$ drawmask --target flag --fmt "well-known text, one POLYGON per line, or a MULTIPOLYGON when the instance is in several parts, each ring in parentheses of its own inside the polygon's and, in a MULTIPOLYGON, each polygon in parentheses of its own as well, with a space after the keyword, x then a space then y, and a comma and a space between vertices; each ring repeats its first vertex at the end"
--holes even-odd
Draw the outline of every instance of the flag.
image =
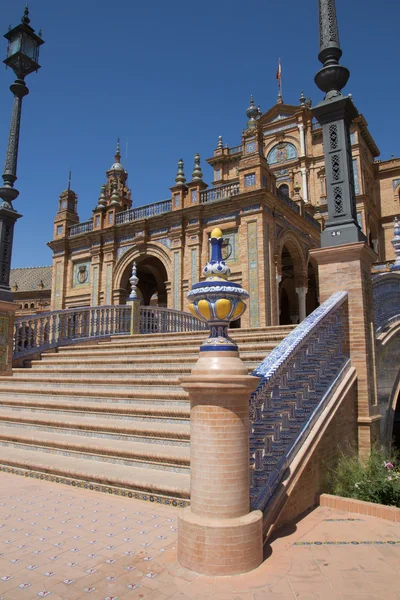
POLYGON ((281 63, 279 58, 278 60, 278 66, 276 76, 277 81, 278 79, 278 84, 280 88, 281 86, 281 63))

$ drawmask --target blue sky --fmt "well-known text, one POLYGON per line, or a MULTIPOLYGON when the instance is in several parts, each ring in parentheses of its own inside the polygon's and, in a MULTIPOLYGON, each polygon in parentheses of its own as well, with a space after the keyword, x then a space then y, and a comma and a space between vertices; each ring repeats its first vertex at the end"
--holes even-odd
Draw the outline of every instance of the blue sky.
MULTIPOLYGON (((206 182, 212 177, 204 158, 211 156, 221 133, 229 146, 238 144, 246 119, 245 112, 251 92, 264 112, 275 103, 277 94, 276 72, 278 56, 282 61, 283 95, 287 103, 297 105, 301 90, 316 103, 323 97, 312 80, 318 67, 317 0, 274 2, 263 0, 201 0, 153 0, 149 2, 134 0, 30 0, 31 24, 37 31, 41 26, 46 43, 41 50, 41 70, 26 79, 31 92, 24 101, 17 187, 21 191, 14 207, 24 215, 16 224, 12 267, 51 264, 51 253, 45 243, 52 238, 58 195, 67 187, 68 173, 72 167, 72 187, 79 195, 78 207, 81 221, 90 219, 108 168, 112 165, 117 136, 121 136, 123 163, 128 170, 134 205, 138 206, 167 198, 175 177, 178 158, 184 158, 186 176, 191 174, 194 153, 200 152, 206 182), (124 156, 128 139, 128 157, 124 156)), ((386 0, 383 4, 370 0, 336 0, 344 64, 352 71, 345 92, 351 92, 359 111, 363 113, 384 159, 400 154, 400 139, 398 61, 398 24, 400 20, 400 3, 396 0, 386 0)), ((5 154, 13 95, 6 89, 13 80, 12 70, 0 69, 0 166, 5 154)), ((19 22, 24 6, 24 0, 2 1, 1 20, 2 31, 19 22)), ((5 58, 6 40, 0 42, 1 57, 5 58)))

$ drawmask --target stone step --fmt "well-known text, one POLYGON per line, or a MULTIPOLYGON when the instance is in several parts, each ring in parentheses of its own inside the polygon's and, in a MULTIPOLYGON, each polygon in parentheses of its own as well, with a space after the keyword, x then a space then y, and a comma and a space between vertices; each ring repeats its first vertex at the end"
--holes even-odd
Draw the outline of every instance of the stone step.
POLYGON ((101 438, 91 438, 78 435, 62 435, 41 431, 32 431, 0 426, 0 448, 11 447, 26 449, 30 449, 34 452, 39 451, 78 458, 85 458, 115 464, 120 464, 179 472, 187 473, 190 465, 190 451, 188 446, 172 446, 130 441, 126 442, 101 438))
POLYGON ((69 418, 61 417, 56 414, 47 413, 43 414, 35 413, 28 410, 14 410, 10 408, 0 407, 0 426, 27 428, 31 431, 40 430, 68 435, 75 434, 91 437, 101 436, 102 438, 138 441, 146 441, 158 444, 168 443, 179 445, 187 445, 190 437, 190 429, 189 424, 184 424, 148 422, 135 422, 117 418, 94 417, 77 415, 75 418, 72 414, 69 418))
POLYGON ((50 474, 59 477, 65 478, 63 482, 77 485, 77 482, 86 482, 89 489, 101 489, 112 494, 114 489, 118 491, 143 492, 152 496, 145 498, 151 500, 153 496, 170 499, 181 499, 188 500, 190 491, 190 476, 184 473, 163 472, 157 469, 146 469, 123 465, 113 464, 112 468, 104 462, 79 458, 70 459, 72 457, 42 452, 34 452, 30 450, 12 447, 2 447, 0 463, 15 468, 29 471, 38 474, 50 474))
MULTIPOLYGON (((68 373, 63 373, 60 371, 50 371, 53 383, 89 384, 96 383, 96 385, 107 386, 115 385, 154 386, 162 387, 167 386, 180 386, 179 376, 169 373, 161 373, 144 376, 140 374, 132 375, 129 370, 121 373, 110 373, 104 372, 94 377, 92 371, 87 369, 79 370, 72 370, 68 373)), ((14 373, 12 377, 4 378, 4 381, 31 381, 37 383, 41 382, 48 383, 49 377, 43 370, 25 369, 20 369, 14 373)))
POLYGON ((28 410, 33 413, 52 414, 63 416, 75 416, 84 414, 85 416, 109 418, 117 417, 126 420, 148 420, 160 422, 177 422, 188 423, 190 418, 190 410, 189 401, 185 404, 174 406, 163 404, 153 404, 149 402, 139 403, 130 403, 95 401, 84 399, 77 399, 73 397, 56 398, 52 396, 37 396, 33 394, 19 396, 14 395, 0 396, 0 408, 9 408, 15 411, 28 410))
MULTIPOLYGON (((131 335, 127 334, 119 335, 113 335, 108 339, 103 341, 99 341, 99 343, 104 344, 114 340, 141 340, 142 338, 151 339, 167 338, 169 340, 191 338, 195 339, 203 337, 209 333, 208 329, 190 332, 182 332, 160 333, 131 335)), ((270 326, 255 328, 237 328, 229 329, 228 333, 230 337, 235 338, 241 336, 251 337, 266 333, 267 334, 279 333, 284 337, 297 326, 295 325, 281 325, 277 326, 270 326)))
MULTIPOLYGON (((55 396, 73 395, 78 396, 112 397, 116 400, 121 398, 134 399, 145 399, 160 398, 166 400, 187 400, 188 394, 181 389, 177 390, 159 390, 158 388, 136 389, 126 386, 120 389, 113 387, 111 396, 110 391, 106 386, 100 387, 92 386, 75 386, 59 384, 54 384, 50 382, 47 384, 42 384, 36 388, 39 393, 53 394, 55 396)), ((25 393, 32 393, 33 389, 31 382, 11 382, 7 384, 0 380, 0 392, 7 392, 11 394, 25 391, 25 393)))
MULTIPOLYGON (((192 346, 171 348, 166 343, 161 347, 157 347, 156 351, 150 347, 137 348, 128 350, 120 347, 105 350, 104 346, 96 346, 89 349, 86 347, 79 348, 73 347, 64 347, 59 349, 58 355, 62 357, 66 356, 80 358, 89 356, 93 357, 102 356, 106 357, 119 356, 139 357, 151 355, 154 360, 162 356, 171 356, 171 354, 180 355, 190 353, 196 360, 199 352, 199 346, 192 346)), ((256 351, 260 353, 265 353, 275 348, 278 343, 252 343, 240 344, 238 347, 240 355, 252 351, 256 351)))
POLYGON ((92 394, 92 390, 86 388, 80 393, 76 393, 68 391, 64 394, 60 393, 54 394, 53 390, 48 391, 36 389, 33 385, 28 395, 26 391, 16 391, 12 388, 13 392, 0 390, 0 403, 4 402, 6 405, 10 398, 21 401, 30 401, 26 399, 31 398, 33 404, 50 401, 57 401, 68 404, 72 402, 81 403, 79 402, 103 403, 109 406, 128 405, 143 407, 145 411, 152 405, 161 407, 165 406, 174 407, 189 407, 189 402, 188 397, 178 398, 171 397, 167 398, 161 398, 154 397, 154 394, 146 397, 139 397, 135 393, 129 398, 127 394, 118 396, 103 392, 103 396, 92 394))
POLYGON ((160 382, 148 380, 140 384, 136 384, 131 380, 125 381, 121 380, 117 382, 109 379, 90 376, 91 377, 77 379, 70 377, 64 377, 56 375, 49 380, 47 376, 43 380, 26 377, 4 378, 0 378, 0 390, 10 390, 10 385, 15 391, 22 390, 30 391, 33 385, 37 385, 41 391, 51 391, 56 394, 60 392, 65 393, 79 392, 83 390, 85 386, 96 386, 96 390, 104 392, 109 395, 125 394, 128 392, 139 394, 139 397, 150 397, 155 394, 163 397, 169 395, 176 397, 182 397, 182 387, 177 383, 168 384, 168 381, 160 382))

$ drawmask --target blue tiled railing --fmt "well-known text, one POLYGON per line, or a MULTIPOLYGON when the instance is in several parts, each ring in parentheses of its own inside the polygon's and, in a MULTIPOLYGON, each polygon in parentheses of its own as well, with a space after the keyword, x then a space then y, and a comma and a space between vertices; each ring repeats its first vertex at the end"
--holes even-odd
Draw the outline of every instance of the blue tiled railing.
POLYGON ((229 153, 230 155, 235 154, 242 152, 242 146, 240 145, 237 146, 229 148, 229 153))
POLYGON ((78 224, 70 227, 69 230, 69 236, 73 236, 78 235, 83 233, 87 233, 93 230, 93 220, 89 220, 89 221, 78 224))
POLYGON ((239 182, 230 183, 205 190, 200 193, 200 203, 207 203, 225 199, 240 193, 239 182))
POLYGON ((337 292, 310 315, 273 350, 265 360, 251 373, 261 378, 257 390, 252 394, 250 406, 250 430, 251 502, 253 508, 263 510, 281 481, 285 472, 340 381, 342 373, 350 363, 347 349, 345 345, 347 321, 347 292, 337 292))
POLYGON ((310 213, 304 212, 305 219, 314 227, 319 231, 321 231, 320 223, 309 214, 310 213))
POLYGON ((372 276, 373 288, 374 314, 375 326, 375 332, 378 334, 386 329, 395 322, 400 321, 400 273, 388 273, 377 274, 372 276))
POLYGON ((295 212, 300 213, 300 209, 297 203, 290 199, 287 195, 282 192, 277 188, 276 191, 276 195, 295 212))

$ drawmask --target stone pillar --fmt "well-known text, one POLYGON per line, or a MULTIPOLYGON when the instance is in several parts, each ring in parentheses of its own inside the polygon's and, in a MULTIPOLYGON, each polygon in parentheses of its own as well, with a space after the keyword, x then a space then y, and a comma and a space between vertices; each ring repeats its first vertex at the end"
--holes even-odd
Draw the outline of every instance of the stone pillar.
POLYGON ((306 317, 306 301, 307 287, 296 287, 295 289, 298 297, 299 313, 299 322, 302 322, 306 317))
POLYGON ((16 304, 12 302, 0 301, 0 376, 12 376, 12 365, 14 341, 14 328, 15 312, 17 308, 16 304))
POLYGON ((301 167, 300 172, 301 170, 302 182, 302 196, 304 201, 307 202, 308 200, 308 193, 307 176, 306 167, 301 167))
POLYGON ((336 291, 345 290, 349 295, 348 313, 349 327, 349 345, 352 364, 357 369, 358 383, 358 435, 359 451, 361 455, 368 455, 375 441, 379 441, 379 422, 381 418, 377 401, 375 353, 375 343, 371 265, 376 259, 375 253, 366 244, 359 242, 339 246, 310 250, 310 255, 318 261, 320 298, 321 304, 336 291))
POLYGON ((280 288, 279 290, 280 283, 282 279, 282 275, 280 274, 276 274, 276 302, 277 312, 276 310, 277 318, 277 323, 275 324, 279 325, 280 323, 280 288))
POLYGON ((194 571, 207 575, 229 575, 247 572, 261 565, 263 552, 261 511, 250 511, 249 430, 249 397, 258 385, 258 378, 249 376, 247 369, 239 357, 236 344, 227 336, 229 321, 239 318, 245 310, 243 299, 249 296, 239 285, 225 281, 229 271, 221 256, 222 232, 217 228, 211 235, 213 250, 212 258, 203 271, 204 275, 212 280, 196 284, 188 296, 191 301, 190 310, 210 326, 210 337, 202 344, 199 358, 190 376, 180 379, 183 389, 188 391, 191 405, 191 506, 182 510, 179 518, 178 541, 178 560, 184 566, 194 571), (214 288, 210 294, 210 284, 214 288))
POLYGON ((304 125, 303 123, 299 123, 298 126, 300 137, 300 157, 306 156, 305 155, 305 138, 304 125))
POLYGON ((132 267, 132 274, 129 280, 131 285, 131 292, 127 302, 127 304, 131 306, 131 312, 130 335, 136 335, 140 333, 140 300, 137 294, 137 284, 139 280, 136 274, 136 263, 134 260, 132 267))

